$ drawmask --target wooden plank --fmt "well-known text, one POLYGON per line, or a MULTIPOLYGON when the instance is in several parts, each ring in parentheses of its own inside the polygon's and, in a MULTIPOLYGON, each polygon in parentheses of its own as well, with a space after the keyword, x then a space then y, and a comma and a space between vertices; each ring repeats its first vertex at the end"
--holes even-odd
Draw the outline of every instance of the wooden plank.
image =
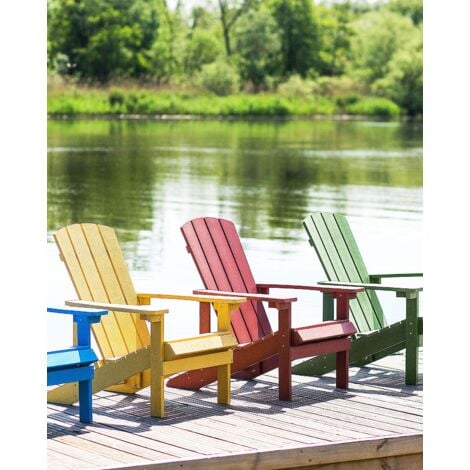
MULTIPOLYGON (((119 304, 126 304, 127 301, 121 287, 120 281, 117 276, 113 265, 102 239, 98 226, 95 224, 81 224, 82 229, 88 245, 91 252, 108 300, 110 303, 119 304)), ((126 352, 134 351, 149 344, 149 336, 147 332, 144 338, 140 338, 136 328, 136 323, 138 319, 134 313, 130 315, 122 315, 116 316, 116 320, 119 332, 126 346, 126 352)), ((134 304, 136 304, 136 295, 134 292, 134 304)))
MULTIPOLYGON (((118 383, 135 374, 150 367, 150 347, 148 346, 128 355, 106 363, 100 367, 95 369, 92 385, 92 390, 94 394, 114 384, 118 383)), ((78 400, 78 389, 76 383, 65 384, 47 392, 47 398, 48 402, 55 403, 72 404, 78 400)), ((150 381, 145 381, 141 383, 141 387, 146 387, 150 385, 150 381)))
MULTIPOLYGON (((280 425, 290 430, 290 433, 295 436, 300 433, 312 439, 327 441, 334 441, 343 440, 349 438, 362 438, 377 434, 366 433, 350 426, 332 426, 333 421, 328 419, 324 421, 315 416, 314 419, 306 419, 305 413, 300 416, 290 414, 287 422, 286 417, 280 409, 278 413, 263 413, 263 407, 259 407, 259 411, 261 419, 260 422, 264 424, 268 422, 272 428, 278 429, 280 425)), ((230 442, 239 443, 238 438, 239 434, 245 436, 245 430, 255 428, 250 422, 243 425, 241 422, 245 420, 245 415, 254 413, 245 413, 248 411, 253 411, 252 404, 248 406, 242 399, 236 399, 237 408, 230 410, 234 413, 229 415, 217 413, 218 405, 214 404, 208 408, 209 403, 204 407, 199 406, 192 422, 199 424, 201 433, 204 434, 207 428, 211 426, 212 420, 233 423, 234 415, 238 416, 237 423, 240 423, 239 428, 235 434, 224 437, 230 440, 230 442), (246 411, 242 411, 245 406, 246 411)), ((144 411, 144 404, 139 404, 131 412, 139 417, 144 411)), ((184 396, 184 390, 172 390, 171 395, 184 396)), ((187 401, 182 402, 188 405, 195 405, 189 396, 187 401)), ((180 428, 180 422, 178 421, 173 426, 180 428)), ((115 397, 110 396, 109 398, 114 401, 115 397)), ((382 431, 383 435, 389 434, 382 431)), ((282 435, 286 438, 286 433, 282 435)), ((197 445, 192 448, 197 449, 197 445)), ((269 440, 267 436, 265 440, 269 440)))
MULTIPOLYGON (((361 282, 370 282, 370 278, 366 266, 362 257, 358 246, 345 216, 341 214, 336 213, 332 215, 342 237, 338 243, 338 244, 344 241, 344 246, 343 250, 347 250, 358 274, 358 279, 361 282)), ((378 298, 375 292, 366 291, 367 298, 369 299, 371 306, 371 312, 373 324, 372 329, 377 328, 382 328, 387 325, 387 322, 378 298)))
MULTIPOLYGON (((54 233, 54 238, 60 253, 61 258, 65 265, 75 289, 76 292, 80 299, 87 300, 93 300, 93 296, 90 290, 85 276, 68 232, 68 228, 62 228, 54 233)), ((98 343, 98 349, 103 357, 113 357, 114 353, 105 331, 102 321, 99 323, 92 325, 92 331, 98 343)))
POLYGON ((55 451, 51 449, 48 449, 47 456, 47 466, 48 470, 65 470, 83 468, 83 462, 79 462, 74 458, 61 453, 55 451))
POLYGON ((118 459, 114 459, 108 456, 103 456, 95 453, 94 449, 88 450, 80 446, 73 445, 69 442, 62 442, 61 440, 53 439, 48 439, 48 448, 49 448, 63 454, 76 459, 82 462, 82 468, 94 468, 101 466, 116 464, 122 464, 123 462, 118 459))
MULTIPOLYGON (((422 402, 416 402, 408 400, 405 394, 401 395, 385 390, 374 390, 374 387, 351 381, 349 390, 336 390, 339 399, 343 396, 348 399, 343 405, 354 407, 364 404, 369 405, 378 412, 382 407, 386 410, 393 410, 402 413, 403 419, 413 421, 418 418, 418 423, 422 418, 422 402)), ((307 384, 315 388, 318 392, 325 391, 328 397, 331 393, 331 386, 334 382, 334 377, 328 377, 328 383, 325 376, 323 381, 317 380, 313 381, 301 376, 293 375, 293 384, 307 384)), ((266 381, 272 381, 268 374, 263 377, 266 381)), ((350 373, 354 374, 354 369, 352 368, 350 373)))
MULTIPOLYGON (((140 425, 140 428, 149 429, 149 431, 142 430, 144 435, 149 436, 160 441, 194 451, 195 450, 200 454, 208 455, 222 451, 227 451, 232 452, 250 450, 255 448, 236 443, 236 435, 232 441, 223 440, 228 436, 217 435, 208 436, 206 431, 207 425, 202 423, 199 428, 199 432, 188 431, 185 427, 181 427, 182 423, 188 422, 188 407, 184 407, 178 418, 171 420, 168 410, 166 418, 157 420, 148 416, 148 407, 144 401, 139 403, 134 403, 131 408, 126 401, 121 405, 114 395, 110 395, 108 399, 99 397, 96 401, 96 407, 98 410, 100 404, 107 402, 109 409, 118 416, 125 418, 132 426, 140 425)), ((223 413, 224 407, 220 405, 215 405, 216 409, 223 413)), ((166 407, 169 411, 170 403, 167 402, 166 407)))
MULTIPOLYGON (((340 422, 327 416, 323 416, 318 410, 306 412, 301 410, 298 412, 292 408, 285 408, 270 401, 246 400, 244 396, 240 398, 237 394, 232 394, 232 404, 234 414, 244 420, 263 424, 276 429, 283 429, 295 435, 309 436, 310 439, 319 439, 323 441, 335 441, 347 439, 358 439, 373 436, 391 434, 387 431, 383 431, 360 425, 356 423, 340 422)), ((172 389, 171 394, 184 396, 184 390, 172 389)), ((295 397, 295 407, 300 406, 301 401, 295 397)), ((209 419, 223 419, 212 414, 209 419)), ((310 401, 308 407, 312 407, 310 401)), ((241 427, 239 433, 243 432, 241 427)))
MULTIPOLYGON (((88 425, 88 430, 94 434, 98 434, 112 438, 118 441, 133 444, 139 447, 143 455, 148 451, 158 454, 159 458, 182 457, 194 457, 201 454, 179 446, 176 441, 164 442, 159 440, 157 435, 150 430, 151 426, 148 427, 149 431, 143 432, 136 423, 131 421, 126 417, 123 419, 113 413, 99 413, 94 421, 92 428, 88 425)), ((54 418, 48 417, 48 429, 53 421, 59 422, 64 425, 73 425, 75 428, 80 426, 77 422, 75 415, 71 415, 70 409, 66 409, 59 413, 54 413, 54 418)), ((53 409, 59 408, 55 405, 49 405, 48 413, 53 409)), ((60 433, 65 433, 64 429, 59 429, 60 433)), ((147 405, 144 406, 148 409, 147 405)))
MULTIPOLYGON (((391 425, 395 425, 412 430, 421 430, 423 421, 422 416, 422 411, 418 414, 415 412, 411 414, 405 411, 399 411, 391 404, 388 406, 380 406, 380 402, 364 403, 354 399, 354 394, 350 391, 345 391, 343 396, 338 389, 334 390, 334 395, 336 399, 332 401, 332 385, 327 389, 318 390, 316 386, 307 388, 303 387, 298 389, 298 396, 301 401, 310 402, 316 411, 321 410, 337 411, 346 415, 357 416, 372 420, 367 425, 373 427, 380 427, 383 422, 387 423, 391 425)), ((275 377, 271 380, 275 383, 275 377)), ((339 419, 343 420, 343 416, 339 419)))
MULTIPOLYGON (((110 300, 105 289, 98 270, 84 234, 80 225, 76 224, 66 228, 68 232, 91 294, 92 298, 84 299, 79 295, 83 300, 88 300, 105 302, 109 302, 110 300)), ((103 325, 104 332, 112 352, 112 357, 121 356, 130 352, 127 348, 121 334, 120 334, 118 321, 115 313, 110 311, 103 319, 100 324, 103 325)), ((99 348, 104 339, 100 336, 95 338, 99 348)), ((103 356, 106 358, 110 356, 103 356)))
MULTIPOLYGON (((404 320, 378 330, 367 334, 357 336, 353 341, 350 353, 350 364, 354 365, 360 362, 363 365, 377 359, 374 354, 379 355, 381 350, 386 350, 388 354, 399 351, 405 347, 405 335, 406 321, 404 320)), ((294 374, 311 376, 318 375, 334 370, 335 366, 335 361, 333 356, 319 356, 293 366, 293 370, 294 374)))
MULTIPOLYGON (((257 287, 247 259, 234 224, 227 220, 206 217, 205 221, 212 238, 218 254, 221 260, 233 291, 244 292, 257 293, 257 287)), ((272 329, 263 306, 259 306, 258 302, 251 301, 244 306, 241 312, 250 333, 251 339, 255 340, 268 334, 272 333, 272 329)))
POLYGON ((164 355, 165 361, 181 358, 188 356, 220 351, 235 347, 238 343, 231 333, 208 333, 196 337, 179 339, 165 342, 164 345, 164 355))
POLYGON ((138 453, 140 450, 138 446, 129 445, 129 444, 114 440, 96 433, 83 433, 75 435, 60 435, 53 438, 53 442, 59 442, 95 455, 99 458, 103 457, 107 460, 102 460, 101 464, 109 463, 108 459, 124 463, 129 463, 139 461, 146 461, 155 460, 155 454, 150 458, 144 457, 138 453))
MULTIPOLYGON (((223 264, 218 254, 210 233, 204 219, 195 219, 191 221, 193 229, 205 259, 210 267, 211 272, 216 284, 214 289, 229 292, 235 292, 231 285, 223 264)), ((239 343, 246 343, 253 339, 251 335, 249 327, 246 323, 244 315, 248 310, 254 308, 248 303, 243 305, 236 311, 232 313, 232 327, 235 335, 239 343)), ((194 240, 186 239, 193 253, 193 248, 194 240)), ((198 262, 200 258, 194 258, 195 262, 198 262)), ((206 282, 203 278, 205 284, 206 282)))
POLYGON ((336 338, 336 339, 302 344, 297 346, 292 347, 292 352, 291 354, 292 360, 324 354, 338 353, 346 351, 351 347, 351 342, 350 338, 336 338))
MULTIPOLYGON (((304 221, 304 226, 309 234, 311 240, 328 278, 335 281, 340 280, 350 280, 350 277, 358 274, 353 272, 349 273, 344 265, 344 261, 341 257, 336 248, 334 240, 334 235, 330 234, 322 213, 311 213, 304 221)), ((368 297, 363 294, 359 293, 356 299, 352 300, 350 304, 350 309, 351 315, 359 331, 368 331, 372 328, 368 320, 367 316, 371 314, 370 310, 371 306, 368 297)), ((335 233, 336 237, 342 235, 335 233)))
MULTIPOLYGON (((130 470, 177 469, 189 469, 193 470, 215 468, 219 470, 230 469, 245 469, 254 468, 258 469, 289 468, 313 468, 333 464, 352 464, 359 461, 364 467, 370 459, 383 459, 404 456, 422 455, 423 449, 422 435, 408 435, 406 436, 368 439, 360 441, 295 447, 277 450, 273 450, 249 452, 226 455, 219 455, 203 458, 158 462, 144 465, 135 465, 123 467, 130 470)), ((414 457, 410 457, 413 467, 409 468, 416 468, 417 461, 414 457)), ((116 468, 112 466, 102 470, 110 470, 116 468)))
MULTIPOLYGON (((411 427, 409 422, 404 423, 394 420, 389 420, 387 416, 372 416, 373 412, 369 406, 370 416, 376 419, 370 421, 351 406, 351 409, 345 409, 342 403, 348 400, 339 397, 343 396, 330 388, 328 393, 319 394, 315 389, 295 395, 293 402, 287 406, 283 406, 278 400, 274 389, 259 388, 251 393, 244 393, 241 397, 236 390, 238 382, 233 382, 232 403, 240 413, 245 409, 252 411, 259 410, 264 421, 266 420, 265 411, 269 407, 269 420, 286 421, 292 424, 292 430, 297 432, 297 426, 317 429, 317 436, 330 440, 332 439, 324 436, 324 432, 335 433, 345 438, 355 435, 345 433, 362 433, 362 437, 384 435, 393 432, 410 432, 410 430, 421 430, 420 425, 411 427)), ((184 391, 172 390, 171 393, 184 395, 184 391)))
POLYGON ((165 361, 163 364, 163 374, 167 376, 181 372, 196 369, 212 367, 232 363, 233 359, 233 351, 229 350, 229 351, 218 352, 210 354, 206 354, 199 356, 188 357, 180 359, 176 359, 169 361, 165 361))
POLYGON ((314 325, 292 329, 291 334, 291 341, 293 345, 299 345, 303 343, 318 341, 340 337, 349 336, 357 332, 353 324, 349 321, 341 320, 342 321, 324 322, 314 325))

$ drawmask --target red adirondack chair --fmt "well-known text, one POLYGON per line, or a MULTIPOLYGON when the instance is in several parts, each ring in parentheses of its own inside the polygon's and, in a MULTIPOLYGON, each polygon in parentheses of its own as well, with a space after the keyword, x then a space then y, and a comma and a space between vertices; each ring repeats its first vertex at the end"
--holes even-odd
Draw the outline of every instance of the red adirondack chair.
MULTIPOLYGON (((187 250, 192 256, 206 289, 194 290, 195 294, 239 295, 250 299, 237 310, 232 312, 231 322, 233 333, 239 344, 234 351, 234 361, 232 367, 232 377, 250 379, 279 367, 279 400, 291 400, 291 362, 296 359, 332 353, 336 353, 336 387, 348 388, 349 350, 351 346, 351 335, 357 331, 349 319, 349 301, 364 289, 319 285, 256 284, 234 224, 227 220, 207 217, 192 220, 180 227, 187 244, 187 250), (329 294, 336 299, 336 320, 299 328, 291 328, 291 306, 296 298, 269 295, 269 288, 281 288, 311 290, 329 294), (273 332, 262 301, 268 302, 268 306, 278 310, 279 330, 273 332)), ((174 388, 197 389, 216 380, 216 368, 208 368, 188 372, 170 379, 167 385, 174 388)), ((210 304, 200 309, 200 333, 210 332, 210 304)))

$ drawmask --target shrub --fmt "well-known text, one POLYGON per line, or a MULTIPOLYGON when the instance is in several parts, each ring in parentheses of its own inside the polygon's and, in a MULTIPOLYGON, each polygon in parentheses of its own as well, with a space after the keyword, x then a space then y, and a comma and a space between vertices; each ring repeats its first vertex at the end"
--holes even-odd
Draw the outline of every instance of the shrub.
POLYGON ((343 95, 350 95, 355 94, 360 95, 365 93, 364 85, 362 85, 347 76, 343 75, 344 76, 326 76, 318 77, 315 81, 316 86, 320 95, 334 96, 343 95))
POLYGON ((220 96, 228 95, 237 92, 239 88, 239 77, 237 71, 231 64, 222 61, 218 61, 203 66, 200 75, 200 83, 205 89, 220 96))
POLYGON ((335 98, 335 102, 337 106, 341 109, 343 109, 358 102, 360 99, 359 95, 355 94, 347 94, 345 95, 336 96, 335 98))
POLYGON ((376 116, 391 117, 400 115, 401 110, 398 105, 389 99, 376 97, 371 97, 369 98, 363 98, 355 102, 345 106, 345 111, 347 114, 376 116))
POLYGON ((299 75, 295 74, 290 76, 288 80, 280 85, 279 85, 278 89, 278 93, 282 96, 291 98, 295 97, 300 98, 308 98, 312 96, 315 91, 317 91, 317 87, 314 81, 309 79, 302 79, 299 75))

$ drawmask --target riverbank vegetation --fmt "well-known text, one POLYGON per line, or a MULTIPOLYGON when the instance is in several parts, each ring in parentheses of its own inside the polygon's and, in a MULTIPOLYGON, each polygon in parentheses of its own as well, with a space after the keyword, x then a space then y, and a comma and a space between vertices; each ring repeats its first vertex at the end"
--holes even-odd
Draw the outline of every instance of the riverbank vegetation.
POLYGON ((133 114, 156 115, 169 114, 188 115, 266 115, 271 116, 344 114, 389 116, 422 114, 422 0, 393 0, 371 3, 363 1, 259 0, 210 0, 193 3, 189 10, 183 1, 149 0, 49 0, 48 5, 48 111, 50 115, 123 115, 133 114))

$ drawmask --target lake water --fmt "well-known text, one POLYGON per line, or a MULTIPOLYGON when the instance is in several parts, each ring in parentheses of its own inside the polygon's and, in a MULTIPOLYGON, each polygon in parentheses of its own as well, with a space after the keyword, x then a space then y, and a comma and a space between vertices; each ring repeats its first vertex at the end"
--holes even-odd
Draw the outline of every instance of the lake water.
MULTIPOLYGON (((312 211, 338 211, 347 216, 370 272, 421 272, 422 204, 422 125, 414 123, 363 121, 293 121, 281 122, 203 121, 79 121, 48 121, 48 304, 58 306, 76 295, 65 268, 60 260, 51 234, 58 228, 77 222, 93 222, 115 227, 137 290, 188 293, 202 285, 191 258, 187 253, 179 227, 191 218, 203 216, 223 217, 235 221, 256 281, 306 284, 325 279, 320 263, 307 241, 301 222, 312 211)), ((190 302, 167 302, 161 304, 170 309, 166 325, 167 338, 197 334, 197 305, 190 302)), ((295 294, 299 299, 293 310, 294 325, 299 326, 321 320, 321 294, 286 291, 286 295, 295 294)), ((48 316, 48 348, 70 344, 71 320, 48 316)), ((389 322, 404 316, 404 301, 384 292, 380 294, 389 322)), ((276 311, 268 310, 273 327, 277 326, 276 311)))

